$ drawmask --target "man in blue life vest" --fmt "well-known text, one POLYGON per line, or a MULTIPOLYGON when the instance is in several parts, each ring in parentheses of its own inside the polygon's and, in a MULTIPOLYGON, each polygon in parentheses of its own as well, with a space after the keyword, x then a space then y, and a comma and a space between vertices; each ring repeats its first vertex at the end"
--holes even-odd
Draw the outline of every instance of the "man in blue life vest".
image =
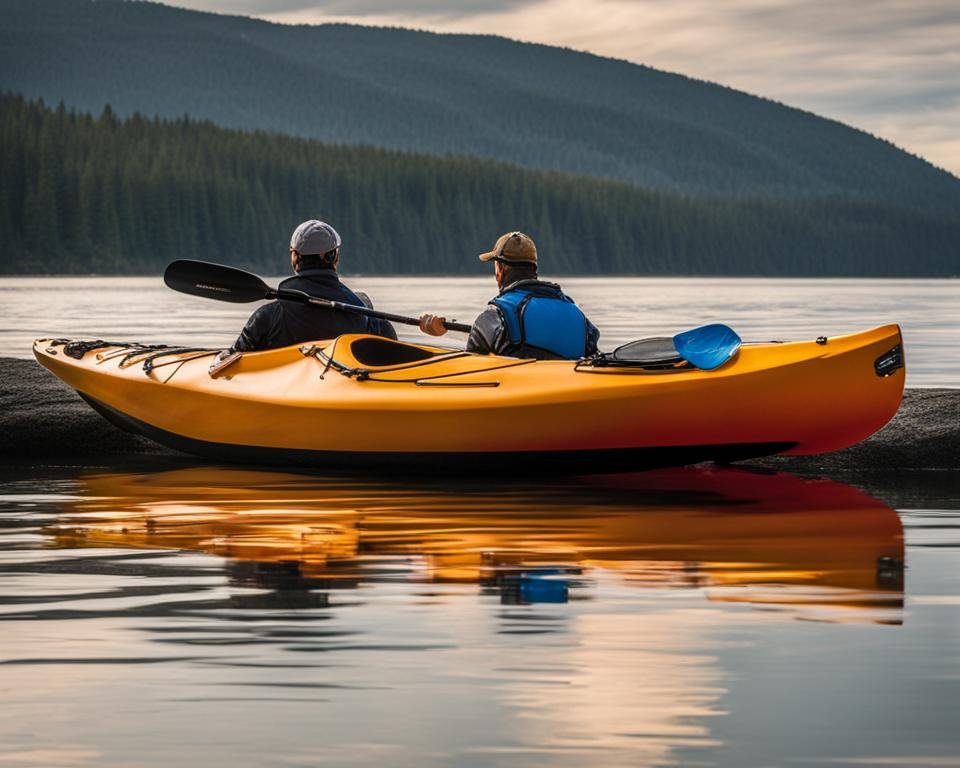
MULTIPOLYGON (((251 316, 231 349, 234 353, 277 348, 312 341, 331 339, 345 333, 369 333, 392 339, 397 339, 396 331, 388 321, 291 301, 273 301, 258 308, 251 316)), ((290 243, 290 259, 295 275, 281 282, 279 287, 302 291, 312 296, 354 305, 373 307, 366 294, 353 292, 340 281, 336 270, 340 257, 341 237, 331 225, 316 219, 302 222, 294 231, 290 243)))
MULTIPOLYGON (((575 359, 596 354, 599 332, 574 302, 563 293, 559 285, 537 278, 538 254, 533 240, 522 232, 514 231, 500 236, 492 250, 478 256, 482 262, 494 261, 496 279, 500 292, 474 322, 466 347, 469 352, 541 359, 575 359)), ((426 314, 420 317, 420 328, 425 333, 437 336, 445 333, 444 318, 426 314)))

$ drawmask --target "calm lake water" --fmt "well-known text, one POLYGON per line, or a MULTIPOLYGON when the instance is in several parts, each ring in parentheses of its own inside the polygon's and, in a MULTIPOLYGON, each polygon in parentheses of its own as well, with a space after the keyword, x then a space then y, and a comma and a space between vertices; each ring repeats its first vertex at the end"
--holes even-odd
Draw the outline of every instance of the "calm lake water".
MULTIPOLYGON (((848 333, 892 322, 900 323, 905 336, 908 386, 960 386, 960 280, 812 280, 651 278, 566 278, 561 282, 601 330, 601 347, 608 350, 633 339, 674 333, 707 322, 724 322, 735 328, 745 340, 797 340, 848 333)), ((220 346, 231 344, 254 306, 213 302, 172 292, 157 278, 0 278, 0 356, 29 357, 32 338, 46 336, 220 346)), ((495 291, 492 277, 446 278, 376 278, 363 276, 347 279, 352 288, 367 291, 381 310, 415 316, 430 310, 466 322, 472 321, 495 291)), ((417 329, 400 325, 401 338, 414 341, 426 338, 417 329)), ((445 343, 462 344, 463 334, 447 334, 445 343)))
POLYGON ((6 473, 0 489, 0 765, 35 766, 638 766, 959 766, 960 522, 957 481, 920 479, 887 501, 838 482, 730 469, 689 469, 533 484, 393 482, 189 466, 164 469, 49 467, 6 473))
MULTIPOLYGON (((415 480, 307 475, 141 458, 118 466, 70 465, 0 466, 0 766, 219 766, 522 767, 720 766, 734 768, 816 766, 960 766, 960 472, 877 478, 862 490, 840 481, 733 469, 697 468, 542 482, 415 480)), ((564 279, 563 284, 601 327, 603 348, 716 320, 731 323, 748 339, 804 339, 898 321, 904 327, 910 386, 960 385, 960 282, 954 281, 564 279)), ((0 279, 0 355, 29 356, 32 337, 45 335, 227 346, 252 308, 175 295, 154 278, 0 279)), ((411 315, 427 308, 468 322, 491 295, 491 279, 351 279, 387 310, 411 315)))

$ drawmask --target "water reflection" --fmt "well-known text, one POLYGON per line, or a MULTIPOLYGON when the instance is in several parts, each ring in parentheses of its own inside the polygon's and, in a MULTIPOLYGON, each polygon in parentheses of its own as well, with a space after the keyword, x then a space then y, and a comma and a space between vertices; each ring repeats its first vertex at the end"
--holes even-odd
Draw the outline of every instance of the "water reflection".
MULTIPOLYGON (((495 595, 504 606, 591 600, 597 580, 612 579, 619 589, 694 590, 714 603, 740 603, 828 621, 900 623, 903 604, 903 530, 895 511, 850 486, 823 480, 807 480, 784 474, 758 474, 735 469, 676 469, 609 478, 584 478, 551 485, 417 482, 404 484, 234 469, 192 468, 149 474, 97 474, 80 478, 78 496, 62 505, 56 523, 44 529, 52 545, 61 548, 116 548, 192 550, 223 557, 230 586, 246 588, 210 607, 278 609, 318 608, 349 602, 349 592, 367 584, 475 584, 480 595, 495 595)), ((520 627, 507 626, 504 631, 553 632, 550 622, 520 627)))
POLYGON ((948 751, 955 697, 940 668, 955 646, 950 614, 940 607, 913 609, 906 627, 890 627, 903 621, 903 534, 898 514, 846 484, 732 470, 688 469, 550 483, 390 482, 228 469, 85 474, 0 484, 0 656, 5 705, 0 708, 0 763, 77 766, 198 764, 236 768, 264 765, 487 766, 759 765, 883 758, 921 747, 903 733, 934 734, 948 751))

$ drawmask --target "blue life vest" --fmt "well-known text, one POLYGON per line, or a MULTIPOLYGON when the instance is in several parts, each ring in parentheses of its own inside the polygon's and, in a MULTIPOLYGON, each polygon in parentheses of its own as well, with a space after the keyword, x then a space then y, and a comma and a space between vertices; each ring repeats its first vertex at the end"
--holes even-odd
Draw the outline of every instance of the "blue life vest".
POLYGON ((575 360, 585 356, 588 341, 587 322, 585 315, 574 302, 557 288, 541 285, 529 287, 519 286, 501 294, 491 301, 500 311, 504 319, 510 344, 506 354, 513 356, 539 356, 537 352, 546 352, 552 358, 575 360))

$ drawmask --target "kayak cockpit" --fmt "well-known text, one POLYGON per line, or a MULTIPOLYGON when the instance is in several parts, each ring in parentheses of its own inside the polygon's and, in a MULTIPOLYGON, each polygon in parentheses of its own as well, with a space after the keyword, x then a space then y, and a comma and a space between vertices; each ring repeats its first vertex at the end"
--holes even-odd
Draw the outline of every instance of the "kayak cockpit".
POLYGON ((416 345, 375 336, 354 336, 341 343, 339 339, 335 343, 338 349, 349 347, 344 352, 348 353, 356 364, 374 368, 388 367, 428 361, 439 356, 448 355, 455 350, 416 345))
POLYGON ((362 381, 401 382, 419 384, 427 380, 465 376, 535 362, 531 359, 522 359, 470 353, 460 349, 412 344, 369 335, 350 334, 341 336, 323 346, 315 345, 300 346, 300 350, 306 357, 314 357, 327 368, 362 381))

